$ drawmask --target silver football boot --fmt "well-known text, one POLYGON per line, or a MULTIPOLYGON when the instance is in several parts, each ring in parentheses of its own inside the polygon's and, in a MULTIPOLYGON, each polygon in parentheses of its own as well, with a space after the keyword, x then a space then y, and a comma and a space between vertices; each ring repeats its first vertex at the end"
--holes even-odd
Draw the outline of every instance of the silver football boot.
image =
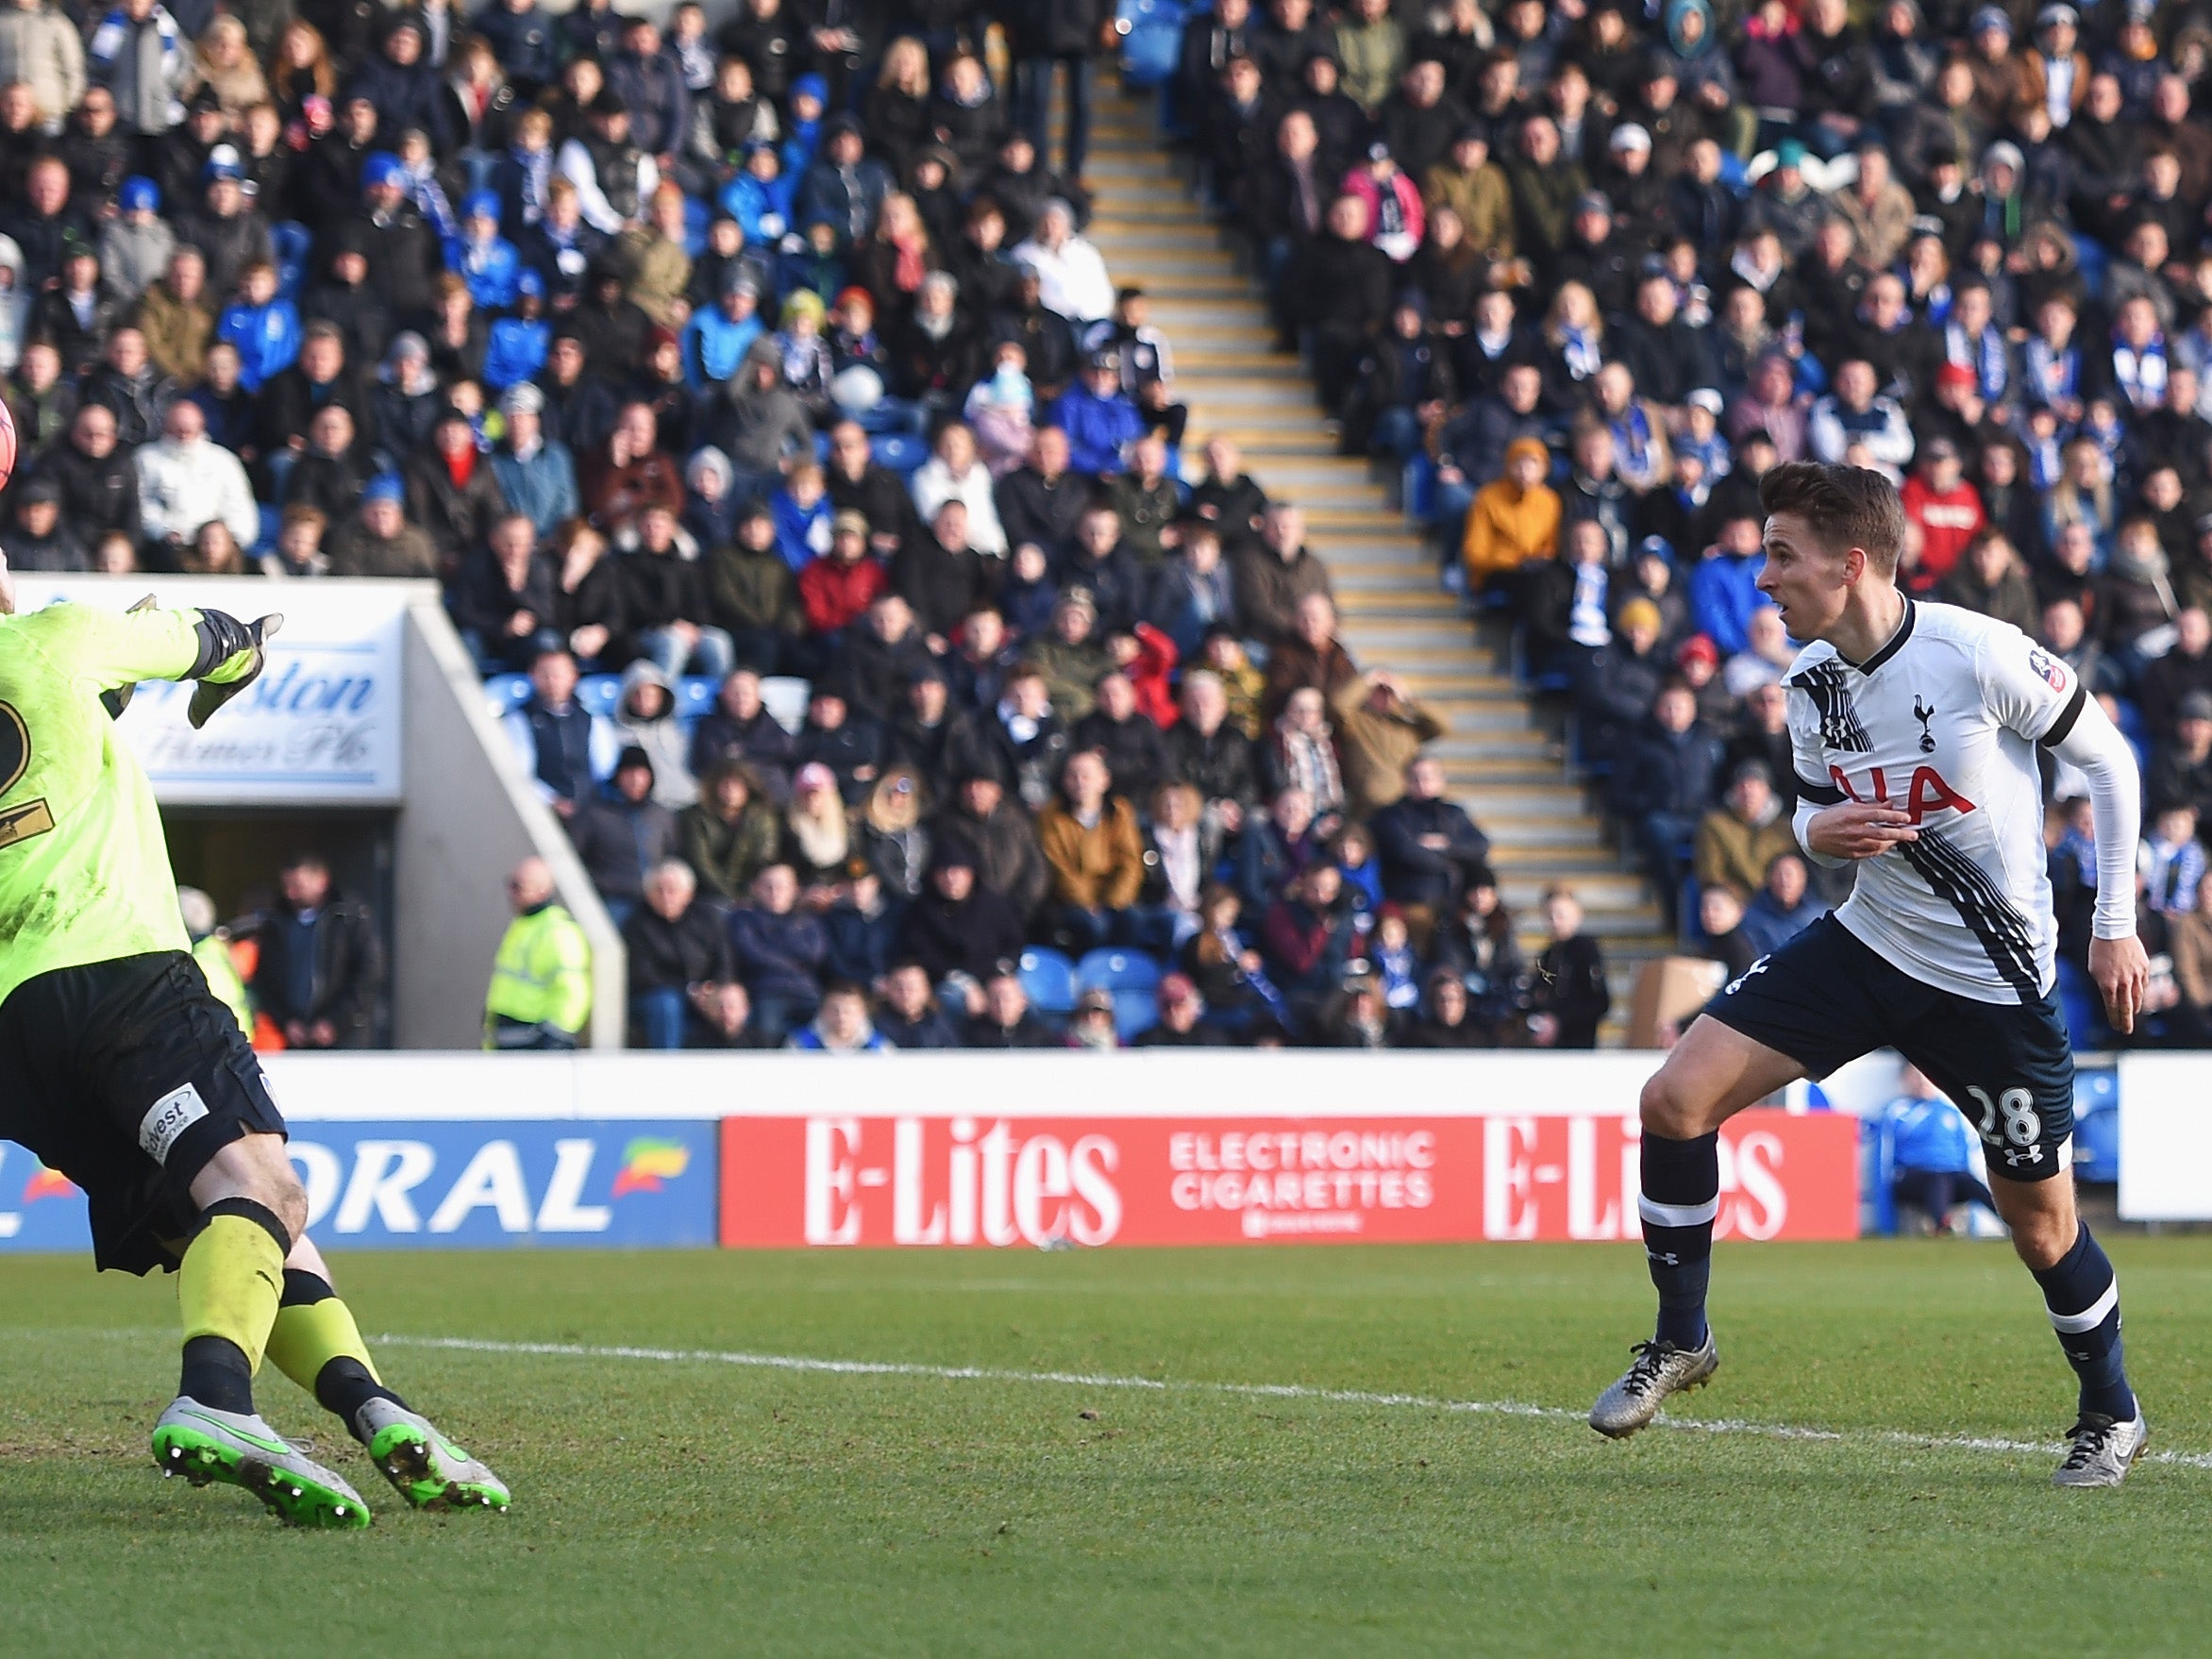
POLYGON ((440 1433, 427 1418, 388 1399, 377 1398, 365 1402, 356 1414, 355 1426, 375 1465, 413 1507, 429 1509, 491 1508, 504 1514, 511 1505, 511 1491, 489 1467, 440 1433))
POLYGON ((2147 1426, 2139 1405, 2132 1420, 2122 1423, 2102 1415, 2085 1413, 2070 1432, 2069 1452, 2052 1478, 2055 1486, 2083 1488, 2119 1486, 2147 1442, 2147 1426))
POLYGON ((1693 1351, 1658 1340, 1634 1344, 1631 1350, 1636 1357, 1626 1372, 1602 1393, 1593 1407, 1588 1419, 1592 1429, 1612 1439, 1625 1438, 1652 1422, 1667 1397, 1705 1385, 1719 1365, 1716 1341, 1709 1328, 1702 1346, 1693 1351))

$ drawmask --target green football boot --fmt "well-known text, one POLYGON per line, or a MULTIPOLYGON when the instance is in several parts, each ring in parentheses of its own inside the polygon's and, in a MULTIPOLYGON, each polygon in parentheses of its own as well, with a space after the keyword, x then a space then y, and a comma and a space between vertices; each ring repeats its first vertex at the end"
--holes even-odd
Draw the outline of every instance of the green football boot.
POLYGON ((208 1407, 181 1395, 160 1415, 152 1436, 153 1456, 165 1476, 182 1476, 196 1486, 216 1483, 234 1484, 253 1494, 282 1519, 293 1525, 358 1530, 371 1525, 372 1515, 357 1492, 341 1477, 318 1465, 271 1429, 258 1415, 240 1415, 208 1407))
POLYGON ((487 1466, 441 1434, 425 1417, 388 1399, 376 1399, 361 1406, 355 1416, 356 1429, 373 1462, 403 1497, 417 1509, 493 1508, 506 1513, 511 1499, 508 1488, 487 1466))

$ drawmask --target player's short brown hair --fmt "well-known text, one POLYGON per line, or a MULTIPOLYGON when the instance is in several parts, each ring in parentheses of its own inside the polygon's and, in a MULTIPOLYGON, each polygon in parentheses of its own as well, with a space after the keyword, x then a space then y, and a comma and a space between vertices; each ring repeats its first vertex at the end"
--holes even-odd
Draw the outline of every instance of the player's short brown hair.
POLYGON ((1809 461, 1779 463, 1761 476, 1759 492, 1761 507, 1768 516, 1786 512, 1800 517, 1833 549, 1839 552, 1854 546, 1864 549, 1882 575, 1894 576, 1905 538, 1905 520, 1897 489, 1885 475, 1868 468, 1809 461))

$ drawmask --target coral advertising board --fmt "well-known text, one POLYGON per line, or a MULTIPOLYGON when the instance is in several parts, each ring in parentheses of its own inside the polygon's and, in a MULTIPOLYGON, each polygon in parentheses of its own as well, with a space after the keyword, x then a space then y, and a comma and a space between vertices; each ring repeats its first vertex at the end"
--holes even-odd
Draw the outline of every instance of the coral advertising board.
MULTIPOLYGON (((1404 1116, 1051 1116, 939 1112, 887 1115, 831 1112, 725 1118, 721 1130, 721 1242, 727 1247, 1029 1247, 1291 1242, 1604 1241, 1637 1237, 1637 1123, 1616 1113, 1523 1114, 1510 1112, 1404 1116)), ((1843 1239, 1857 1236, 1856 1122, 1848 1115, 1757 1110, 1742 1114, 1722 1131, 1719 1238, 1843 1239)))

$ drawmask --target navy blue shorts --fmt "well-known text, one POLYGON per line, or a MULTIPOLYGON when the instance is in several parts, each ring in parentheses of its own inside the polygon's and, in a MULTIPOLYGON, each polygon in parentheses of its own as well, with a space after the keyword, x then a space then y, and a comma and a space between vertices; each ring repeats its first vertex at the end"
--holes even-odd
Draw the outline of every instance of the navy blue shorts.
POLYGON ((1779 949, 1759 960, 1709 1001, 1703 1013, 1765 1046, 1795 1059, 1816 1080, 1877 1048, 1895 1047, 1963 1111, 1981 1137, 1991 1173, 2017 1181, 2036 1181, 2058 1173, 2073 1126, 2074 1070, 2067 1030, 2054 999, 2047 996, 2018 1004, 1983 1003, 1930 985, 1907 975, 1861 941, 1832 914, 1822 917, 1779 949))

